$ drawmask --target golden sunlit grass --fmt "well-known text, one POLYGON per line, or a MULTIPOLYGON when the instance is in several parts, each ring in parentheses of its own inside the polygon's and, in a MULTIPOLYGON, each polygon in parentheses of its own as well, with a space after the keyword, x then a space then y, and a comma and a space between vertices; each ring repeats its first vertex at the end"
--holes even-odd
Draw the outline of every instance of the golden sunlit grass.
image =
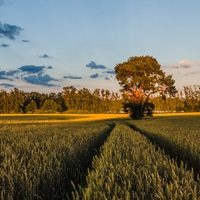
POLYGON ((187 113, 183 112, 181 113, 157 113, 153 115, 156 116, 189 116, 200 115, 200 112, 185 112, 187 113))
POLYGON ((103 120, 110 119, 123 118, 127 118, 130 116, 127 114, 86 114, 81 116, 83 117, 81 118, 71 119, 68 121, 90 121, 103 120))
MULTIPOLYGON (((129 118, 129 114, 1 114, 0 117, 0 124, 13 124, 32 123, 56 123, 60 122, 64 123, 69 122, 75 122, 94 121, 100 120, 117 119, 122 119, 129 118)), ((200 115, 200 112, 191 112, 187 113, 158 113, 154 114, 155 117, 180 116, 185 116, 200 115)))
POLYGON ((104 120, 110 119, 123 118, 127 118, 130 116, 127 114, 3 114, 1 115, 0 116, 0 123, 3 124, 11 124, 30 123, 48 123, 67 122, 76 122, 104 120))

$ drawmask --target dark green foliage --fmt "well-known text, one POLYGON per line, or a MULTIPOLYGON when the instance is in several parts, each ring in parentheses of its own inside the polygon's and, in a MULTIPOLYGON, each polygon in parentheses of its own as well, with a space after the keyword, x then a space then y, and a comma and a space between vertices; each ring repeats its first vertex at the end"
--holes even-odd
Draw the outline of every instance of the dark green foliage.
POLYGON ((87 113, 120 113, 122 110, 122 101, 117 93, 112 92, 112 93, 108 90, 101 89, 96 89, 92 92, 85 88, 79 89, 79 90, 72 86, 68 87, 64 87, 63 92, 59 92, 58 94, 53 93, 47 94, 41 94, 36 92, 26 93, 17 89, 15 89, 9 93, 4 90, 0 91, 0 114, 11 113, 57 113, 61 113, 70 112, 72 109, 74 113, 82 113, 87 111, 87 113))
POLYGON ((25 109, 26 113, 35 113, 35 112, 37 109, 37 105, 35 101, 33 100, 32 99, 28 105, 27 105, 25 109))
POLYGON ((54 113, 58 112, 58 108, 56 102, 54 100, 50 99, 46 99, 41 109, 43 112, 44 113, 54 113))
POLYGON ((146 117, 150 116, 151 118, 153 115, 153 111, 155 107, 153 103, 148 102, 147 101, 144 105, 135 103, 125 103, 124 106, 124 110, 127 112, 129 112, 131 118, 132 118, 136 120, 143 118, 144 116, 146 117))
POLYGON ((143 106, 142 104, 132 103, 128 103, 124 104, 124 109, 127 110, 128 108, 130 116, 130 117, 136 120, 139 119, 143 118, 144 116, 143 106))

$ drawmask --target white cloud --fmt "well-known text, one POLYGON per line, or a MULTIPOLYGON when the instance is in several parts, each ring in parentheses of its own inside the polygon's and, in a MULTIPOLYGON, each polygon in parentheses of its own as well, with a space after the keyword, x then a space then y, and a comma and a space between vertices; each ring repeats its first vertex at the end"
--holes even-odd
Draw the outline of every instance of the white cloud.
POLYGON ((186 60, 182 60, 175 64, 175 67, 180 68, 186 68, 184 69, 193 68, 200 67, 200 61, 197 62, 193 61, 186 60))
POLYGON ((172 64, 167 66, 163 66, 161 67, 165 70, 164 71, 172 73, 178 72, 176 73, 186 74, 191 73, 191 74, 200 72, 200 61, 194 61, 184 60, 180 60, 180 61, 174 64, 172 64))
POLYGON ((162 69, 168 74, 172 74, 174 79, 175 79, 175 84, 178 88, 182 88, 183 86, 190 85, 200 84, 199 78, 200 76, 200 61, 181 60, 180 60, 179 62, 166 66, 162 66, 162 69))

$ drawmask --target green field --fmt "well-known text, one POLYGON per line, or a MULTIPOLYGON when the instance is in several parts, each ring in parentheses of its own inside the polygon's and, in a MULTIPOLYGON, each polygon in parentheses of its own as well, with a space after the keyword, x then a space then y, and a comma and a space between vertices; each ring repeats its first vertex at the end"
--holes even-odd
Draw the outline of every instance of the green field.
POLYGON ((103 120, 93 121, 85 121, 67 122, 68 118, 65 116, 48 116, 36 116, 32 118, 24 115, 20 117, 16 116, 0 116, 1 122, 7 122, 0 124, 0 199, 4 200, 15 199, 94 199, 153 199, 200 199, 200 193, 200 115, 184 116, 154 117, 136 121, 126 118, 113 119, 107 116, 108 120, 103 120), (44 123, 47 119, 49 123, 44 123), (15 123, 20 120, 21 123, 15 123))

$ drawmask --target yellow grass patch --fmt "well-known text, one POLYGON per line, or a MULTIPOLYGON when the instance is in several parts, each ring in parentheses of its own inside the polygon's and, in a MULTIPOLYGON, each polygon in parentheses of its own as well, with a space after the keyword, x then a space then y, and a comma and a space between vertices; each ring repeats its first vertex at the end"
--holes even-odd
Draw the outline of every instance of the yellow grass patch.
MULTIPOLYGON (((56 123, 60 122, 64 123, 69 122, 78 122, 91 121, 104 120, 121 118, 122 119, 129 118, 129 114, 0 114, 0 124, 14 124, 33 123, 56 123), (8 118, 6 120, 4 116, 8 118), (45 117, 42 120, 41 117, 45 117), (30 120, 30 117, 34 117, 32 118, 30 120)), ((157 113, 152 116, 158 117, 171 116, 191 116, 200 115, 200 112, 190 112, 188 113, 157 113)))
POLYGON ((110 119, 123 118, 127 118, 130 116, 127 114, 86 114, 84 115, 79 115, 77 116, 81 116, 84 118, 70 119, 67 121, 90 121, 103 120, 110 119))
POLYGON ((127 118, 130 116, 127 114, 1 114, 0 117, 0 124, 13 124, 32 123, 48 123, 67 122, 71 122, 90 121, 103 120, 121 118, 127 118), (47 117, 45 118, 51 117, 51 119, 38 119, 42 117, 47 117), (8 119, 3 119, 4 115, 6 117, 8 117, 8 119), (31 115, 33 118, 30 120, 31 115), (59 117, 63 119, 58 119, 59 117), (12 117, 15 117, 13 120, 12 117), (2 115, 2 119, 1 117, 2 115), (9 118, 10 116, 10 120, 9 118), (17 120, 16 118, 17 116, 17 120), (26 118, 27 116, 27 120, 26 118))
POLYGON ((185 112, 187 113, 183 112, 181 113, 157 113, 152 115, 155 116, 191 116, 200 115, 200 112, 185 112))

